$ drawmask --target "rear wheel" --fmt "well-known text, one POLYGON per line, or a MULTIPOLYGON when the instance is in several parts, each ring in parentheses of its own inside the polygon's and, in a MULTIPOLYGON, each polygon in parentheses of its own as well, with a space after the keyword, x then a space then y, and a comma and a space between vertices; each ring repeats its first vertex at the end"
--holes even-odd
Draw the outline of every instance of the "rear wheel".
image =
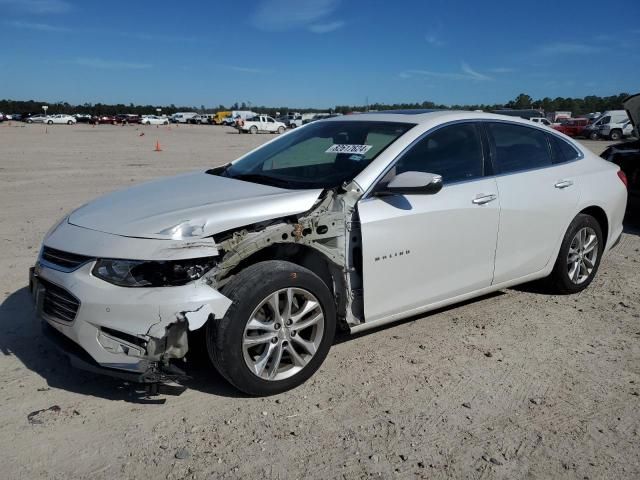
POLYGON ((310 270, 286 261, 266 261, 251 266, 237 274, 221 291, 233 302, 223 318, 209 321, 206 328, 207 351, 214 366, 228 381, 241 391, 253 395, 272 395, 291 389, 305 382, 321 365, 329 351, 335 334, 336 316, 333 298, 326 284, 310 270))
POLYGON ((249 131, 250 131, 251 134, 256 134, 258 133, 258 129, 255 125, 251 127, 249 131))
POLYGON ((572 222, 565 235, 551 275, 549 279, 553 290, 562 294, 576 293, 586 288, 592 281, 599 267, 604 244, 601 226, 594 217, 584 214, 579 214, 572 222))
POLYGON ((618 129, 614 129, 616 130, 612 130, 609 136, 611 140, 616 141, 621 139, 622 137, 622 131, 618 129))

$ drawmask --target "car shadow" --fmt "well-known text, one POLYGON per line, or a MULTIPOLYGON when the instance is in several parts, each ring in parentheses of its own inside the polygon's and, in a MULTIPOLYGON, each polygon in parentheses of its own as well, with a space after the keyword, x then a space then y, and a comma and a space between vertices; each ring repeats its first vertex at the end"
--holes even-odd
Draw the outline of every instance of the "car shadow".
MULTIPOLYGON (((44 379, 48 387, 61 389, 71 392, 113 400, 145 404, 165 403, 166 399, 150 394, 146 386, 72 368, 64 355, 42 335, 40 319, 36 315, 28 288, 22 287, 5 299, 0 306, 0 356, 15 356, 24 366, 44 379)), ((223 397, 244 398, 245 396, 226 382, 208 363, 202 362, 187 362, 181 366, 190 378, 180 383, 188 388, 223 397)), ((182 392, 171 385, 160 386, 160 394, 174 395, 182 392)))

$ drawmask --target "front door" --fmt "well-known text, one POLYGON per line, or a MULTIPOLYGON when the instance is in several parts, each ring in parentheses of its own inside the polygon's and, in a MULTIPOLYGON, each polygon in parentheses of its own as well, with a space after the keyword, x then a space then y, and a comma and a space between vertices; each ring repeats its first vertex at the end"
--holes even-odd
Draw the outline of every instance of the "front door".
POLYGON ((444 185, 441 191, 433 195, 371 195, 359 202, 358 211, 361 224, 363 255, 363 286, 365 321, 374 321, 398 315, 405 315, 424 307, 490 286, 492 282, 500 206, 495 178, 485 177, 485 155, 480 138, 480 129, 473 123, 461 123, 443 127, 422 138, 403 154, 380 182, 380 190, 396 175, 408 171, 420 171, 442 175, 444 185))

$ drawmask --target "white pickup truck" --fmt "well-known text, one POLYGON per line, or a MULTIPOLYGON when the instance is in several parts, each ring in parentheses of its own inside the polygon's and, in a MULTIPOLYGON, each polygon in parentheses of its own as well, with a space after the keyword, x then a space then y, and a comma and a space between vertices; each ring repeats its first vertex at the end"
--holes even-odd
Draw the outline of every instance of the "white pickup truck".
POLYGON ((267 133, 276 133, 283 134, 286 130, 286 126, 284 123, 277 121, 271 117, 264 115, 258 115, 248 119, 243 122, 237 127, 240 133, 245 132, 255 134, 260 132, 267 133))

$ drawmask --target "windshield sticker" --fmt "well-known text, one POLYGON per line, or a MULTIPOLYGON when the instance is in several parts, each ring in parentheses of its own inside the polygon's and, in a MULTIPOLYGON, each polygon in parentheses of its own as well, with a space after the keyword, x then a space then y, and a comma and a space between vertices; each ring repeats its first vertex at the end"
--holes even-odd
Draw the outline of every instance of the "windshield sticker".
POLYGON ((344 144, 334 144, 325 151, 325 153, 332 153, 341 154, 339 153, 364 155, 373 147, 370 145, 366 145, 344 144))

